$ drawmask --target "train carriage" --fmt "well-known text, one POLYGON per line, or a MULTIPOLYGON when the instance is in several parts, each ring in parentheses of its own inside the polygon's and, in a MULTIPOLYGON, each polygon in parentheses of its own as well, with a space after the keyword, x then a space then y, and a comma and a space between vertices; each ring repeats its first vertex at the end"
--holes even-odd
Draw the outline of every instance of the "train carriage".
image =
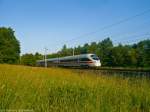
MULTIPOLYGON (((101 66, 100 59, 94 54, 80 54, 82 55, 69 56, 58 58, 46 59, 47 65, 48 66, 57 66, 72 67, 96 67, 101 66)), ((38 60, 37 62, 37 66, 45 66, 45 60, 38 60)))

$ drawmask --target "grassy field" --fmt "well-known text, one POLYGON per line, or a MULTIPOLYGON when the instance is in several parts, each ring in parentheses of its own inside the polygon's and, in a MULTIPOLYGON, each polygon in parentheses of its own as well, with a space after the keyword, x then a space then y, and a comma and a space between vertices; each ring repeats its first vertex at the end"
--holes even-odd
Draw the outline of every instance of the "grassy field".
POLYGON ((0 112, 19 110, 26 109, 25 111, 44 112, 53 112, 57 111, 68 112, 142 112, 150 112, 150 80, 145 78, 139 79, 141 78, 126 78, 114 76, 108 76, 102 75, 98 76, 93 73, 85 72, 76 72, 76 71, 59 68, 43 68, 29 67, 10 65, 0 65, 0 112))

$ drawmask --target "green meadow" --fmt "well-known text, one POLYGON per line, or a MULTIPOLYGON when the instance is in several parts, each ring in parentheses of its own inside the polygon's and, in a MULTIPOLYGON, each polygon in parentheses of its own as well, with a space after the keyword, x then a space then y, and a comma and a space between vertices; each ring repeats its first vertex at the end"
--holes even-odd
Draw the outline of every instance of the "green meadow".
POLYGON ((21 110, 35 112, 150 112, 150 80, 145 77, 141 78, 137 78, 121 77, 116 75, 114 76, 106 75, 100 74, 102 75, 96 75, 95 73, 85 71, 79 72, 75 70, 60 68, 49 68, 31 67, 12 65, 8 65, 2 64, 0 67, 0 112, 6 112, 12 110, 12 111, 16 110, 17 111, 21 110))

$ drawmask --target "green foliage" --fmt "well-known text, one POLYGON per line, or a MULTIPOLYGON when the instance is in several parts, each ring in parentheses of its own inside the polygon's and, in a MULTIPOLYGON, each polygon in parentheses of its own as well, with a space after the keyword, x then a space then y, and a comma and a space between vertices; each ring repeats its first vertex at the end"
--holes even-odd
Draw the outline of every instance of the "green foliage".
POLYGON ((97 54, 100 58, 101 60, 101 64, 102 62, 103 66, 111 66, 112 65, 111 60, 111 50, 113 46, 112 41, 111 42, 110 38, 107 38, 105 39, 101 42, 98 43, 98 52, 97 50, 98 53, 97 54))
POLYGON ((35 66, 36 65, 36 61, 39 60, 41 60, 43 56, 41 54, 37 53, 34 54, 36 55, 32 54, 25 54, 21 56, 21 64, 31 66, 35 66))
POLYGON ((138 60, 141 60, 138 62, 139 66, 145 67, 149 67, 150 65, 150 40, 146 40, 139 42, 136 46, 136 47, 138 54, 138 60))
POLYGON ((7 28, 1 27, 0 30, 0 63, 8 63, 12 64, 16 63, 15 64, 19 62, 20 47, 20 43, 19 42, 16 38, 14 34, 14 33, 13 29, 9 28, 7 28))
MULTIPOLYGON (((93 42, 90 44, 87 43, 82 46, 74 47, 75 55, 89 53, 93 53, 97 54, 100 58, 103 67, 104 66, 109 66, 114 67, 112 66, 121 67, 149 67, 150 65, 150 40, 148 40, 140 41, 139 43, 131 45, 124 45, 120 44, 116 46, 113 45, 113 43, 110 38, 107 38, 97 43, 95 42, 93 42)), ((66 45, 64 45, 61 51, 57 52, 59 53, 50 54, 48 57, 52 58, 66 56, 72 55, 73 49, 74 48, 67 48, 66 45)))

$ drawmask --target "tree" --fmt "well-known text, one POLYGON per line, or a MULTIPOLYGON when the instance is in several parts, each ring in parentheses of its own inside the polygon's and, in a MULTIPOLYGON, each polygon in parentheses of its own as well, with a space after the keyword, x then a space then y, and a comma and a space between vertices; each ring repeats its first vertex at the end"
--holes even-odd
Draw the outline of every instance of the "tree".
POLYGON ((102 65, 107 66, 111 65, 111 49, 113 48, 113 44, 111 40, 109 39, 111 38, 107 38, 102 41, 98 43, 98 46, 96 52, 99 57, 100 57, 102 64, 102 65))
POLYGON ((25 54, 21 56, 21 64, 31 66, 35 66, 36 64, 36 60, 33 54, 25 54))
POLYGON ((149 67, 150 65, 150 40, 146 40, 142 41, 138 43, 137 42, 136 49, 138 53, 137 59, 138 61, 138 66, 145 67, 149 67))
POLYGON ((81 52, 79 53, 83 54, 90 53, 88 52, 89 46, 88 43, 84 44, 83 48, 82 46, 81 48, 81 52))
POLYGON ((113 48, 112 51, 112 56, 111 54, 113 66, 123 66, 124 62, 124 58, 125 56, 124 55, 126 51, 125 50, 121 44, 120 45, 113 48))
POLYGON ((80 53, 81 55, 81 46, 80 45, 76 48, 75 49, 75 54, 79 55, 80 53))
POLYGON ((60 53, 60 56, 67 56, 68 52, 67 54, 67 47, 68 46, 64 45, 60 53))
POLYGON ((91 53, 95 53, 97 48, 97 43, 96 42, 92 42, 90 46, 89 47, 89 52, 91 53))
POLYGON ((14 33, 13 29, 9 28, 1 27, 0 30, 0 63, 6 63, 15 64, 19 62, 20 48, 20 44, 18 40, 16 38, 14 34, 14 33))
POLYGON ((35 60, 42 60, 43 59, 43 55, 37 52, 36 52, 34 56, 35 58, 35 60))
POLYGON ((31 54, 26 53, 28 54, 23 54, 21 57, 21 64, 31 66, 36 66, 36 61, 38 60, 42 60, 43 59, 43 55, 38 53, 37 51, 35 54, 29 53, 31 54))

